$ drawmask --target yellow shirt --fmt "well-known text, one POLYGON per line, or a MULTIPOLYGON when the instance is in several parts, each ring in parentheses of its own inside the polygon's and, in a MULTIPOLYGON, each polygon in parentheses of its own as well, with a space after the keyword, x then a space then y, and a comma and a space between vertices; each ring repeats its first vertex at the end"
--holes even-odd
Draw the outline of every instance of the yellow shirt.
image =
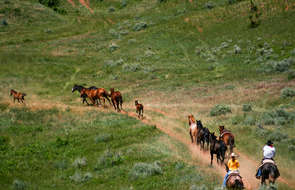
POLYGON ((239 167, 240 166, 238 160, 233 161, 231 158, 228 162, 228 166, 229 170, 233 171, 231 170, 237 170, 239 167))

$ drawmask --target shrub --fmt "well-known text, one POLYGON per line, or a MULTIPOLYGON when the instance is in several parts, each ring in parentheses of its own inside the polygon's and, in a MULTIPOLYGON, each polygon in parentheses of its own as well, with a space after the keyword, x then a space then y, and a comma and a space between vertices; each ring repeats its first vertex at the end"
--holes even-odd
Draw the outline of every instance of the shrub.
POLYGON ((63 169, 61 170, 67 169, 67 164, 66 160, 63 160, 59 161, 55 161, 54 164, 53 164, 56 169, 63 169))
POLYGON ((250 8, 250 14, 249 18, 250 22, 250 26, 251 28, 255 28, 255 27, 259 26, 260 22, 260 19, 259 19, 261 15, 261 13, 258 9, 258 7, 254 2, 253 0, 250 0, 251 5, 250 8))
POLYGON ((234 53, 236 54, 240 54, 241 53, 241 49, 238 45, 234 45, 234 53))
POLYGON ((4 151, 8 149, 9 147, 9 138, 5 136, 0 136, 0 151, 4 151))
POLYGON ((136 23, 133 28, 134 31, 139 31, 143 30, 147 28, 147 24, 144 22, 138 22, 140 23, 136 23))
POLYGON ((295 90, 290 88, 285 88, 281 90, 281 96, 282 98, 286 98, 295 96, 295 90))
POLYGON ((109 7, 108 11, 111 12, 115 12, 115 8, 113 7, 109 7))
POLYGON ((137 63, 133 64, 124 64, 122 68, 124 72, 135 72, 139 70, 140 70, 140 65, 137 63))
POLYGON ((204 8, 211 9, 212 9, 216 6, 215 5, 214 3, 209 1, 210 2, 205 3, 204 8))
POLYGON ((39 3, 51 8, 54 8, 59 6, 60 5, 60 1, 58 0, 39 0, 39 3))
POLYGON ((288 138, 288 135, 280 132, 279 130, 276 130, 272 132, 268 135, 268 139, 272 139, 271 140, 280 142, 281 141, 284 139, 288 138))
POLYGON ((99 136, 95 137, 95 142, 98 143, 103 142, 107 142, 113 139, 113 136, 110 134, 100 134, 99 136))
POLYGON ((180 161, 178 162, 176 162, 175 167, 175 169, 180 170, 184 168, 185 166, 184 162, 180 161))
POLYGON ((245 113, 246 112, 252 111, 252 109, 251 105, 247 104, 244 104, 242 109, 245 113))
POLYGON ((238 115, 234 116, 231 120, 233 125, 236 125, 242 122, 244 118, 242 117, 244 116, 238 115))
POLYGON ((12 189, 13 188, 15 190, 25 190, 26 189, 26 185, 25 182, 24 182, 20 180, 17 179, 13 181, 12 189))
POLYGON ((147 163, 145 163, 139 162, 141 163, 136 163, 133 167, 130 172, 130 176, 134 179, 141 178, 150 177, 148 176, 158 175, 163 173, 162 168, 160 167, 158 162, 155 162, 151 164, 147 163))
POLYGON ((280 61, 277 61, 271 60, 262 65, 262 68, 260 70, 263 72, 269 73, 270 72, 284 72, 289 70, 290 66, 294 63, 294 59, 290 58, 286 59, 284 59, 280 61))
POLYGON ((295 145, 289 145, 288 148, 289 151, 294 152, 295 152, 295 145))
POLYGON ((256 121, 256 118, 250 115, 249 115, 245 118, 244 123, 244 124, 249 125, 255 125, 256 121))
POLYGON ((268 125, 272 125, 276 123, 275 122, 273 116, 270 114, 272 113, 268 113, 266 112, 262 114, 261 120, 262 124, 268 125))
POLYGON ((224 115, 228 113, 231 113, 231 109, 230 107, 226 105, 218 104, 219 105, 214 105, 216 106, 211 109, 210 114, 211 116, 215 116, 224 115))
POLYGON ((95 167, 95 170, 104 169, 104 168, 113 167, 113 166, 121 164, 123 161, 123 159, 120 153, 115 153, 108 150, 106 151, 105 151, 103 155, 99 158, 97 163, 95 167))
POLYGON ((78 158, 74 161, 72 165, 77 168, 80 168, 87 165, 87 161, 85 157, 81 158, 78 158))
POLYGON ((3 19, 1 23, 2 23, 3 26, 8 26, 8 24, 7 20, 3 19))
POLYGON ((59 137, 58 136, 55 143, 56 147, 60 147, 68 145, 69 143, 68 139, 63 139, 59 137))
POLYGON ((111 53, 112 52, 118 49, 119 47, 116 43, 112 43, 109 45, 109 49, 111 53))
POLYGON ((288 74, 288 80, 291 80, 295 78, 295 71, 293 70, 291 71, 289 71, 288 74))
POLYGON ((74 175, 69 177, 71 180, 77 183, 80 183, 85 182, 91 179, 92 178, 92 174, 90 172, 86 172, 83 176, 81 172, 76 171, 74 175))

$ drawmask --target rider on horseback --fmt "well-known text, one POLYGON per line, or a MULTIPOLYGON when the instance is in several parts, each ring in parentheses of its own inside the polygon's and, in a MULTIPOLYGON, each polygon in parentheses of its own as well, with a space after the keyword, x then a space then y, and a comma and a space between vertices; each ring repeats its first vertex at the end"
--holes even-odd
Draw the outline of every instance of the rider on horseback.
MULTIPOLYGON (((262 164, 264 160, 273 160, 274 162, 275 153, 276 153, 274 145, 273 147, 273 142, 270 140, 268 140, 266 144, 263 148, 263 156, 264 156, 262 160, 262 164)), ((261 175, 261 168, 260 166, 256 174, 256 178, 259 179, 261 175)))
POLYGON ((226 186, 226 182, 229 175, 231 173, 235 171, 238 172, 239 167, 240 165, 237 159, 236 160, 236 156, 235 153, 231 153, 231 158, 228 162, 226 166, 227 168, 227 173, 224 178, 223 185, 225 188, 226 186))

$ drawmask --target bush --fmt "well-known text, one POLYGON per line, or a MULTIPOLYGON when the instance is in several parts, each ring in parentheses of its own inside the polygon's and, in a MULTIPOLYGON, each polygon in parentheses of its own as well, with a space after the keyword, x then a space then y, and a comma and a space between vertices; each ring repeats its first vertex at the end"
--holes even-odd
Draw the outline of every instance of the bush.
POLYGON ((207 2, 204 6, 204 8, 211 9, 212 9, 216 6, 215 5, 214 3, 209 1, 210 2, 207 2))
POLYGON ((140 65, 136 63, 134 64, 124 64, 122 68, 124 72, 135 72, 139 70, 140 70, 140 65))
POLYGON ((99 158, 97 163, 95 167, 95 170, 104 169, 104 168, 113 167, 113 166, 121 164, 123 161, 123 159, 120 153, 116 153, 109 151, 105 151, 103 155, 99 158))
POLYGON ((111 53, 112 52, 118 49, 119 47, 116 43, 112 43, 109 45, 109 49, 111 53))
POLYGON ((60 1, 58 0, 39 0, 39 3, 48 7, 53 8, 58 7, 60 5, 60 1))
POLYGON ((261 120, 262 124, 268 125, 272 125, 275 124, 275 121, 272 115, 271 114, 271 113, 266 112, 262 114, 261 120))
POLYGON ((295 152, 295 145, 289 145, 288 148, 289 151, 294 152, 295 152))
POLYGON ((238 115, 234 116, 231 120, 233 125, 237 125, 242 122, 244 118, 242 117, 244 116, 238 115))
POLYGON ((245 113, 246 112, 252 111, 252 109, 251 105, 247 104, 244 104, 242 109, 245 113))
POLYGON ((268 135, 268 139, 272 139, 271 140, 279 142, 283 140, 284 139, 288 138, 288 135, 286 134, 281 133, 279 130, 276 130, 272 132, 268 135))
POLYGON ((244 124, 249 125, 255 125, 256 121, 256 118, 250 115, 249 115, 245 118, 244 123, 244 124))
POLYGON ((234 53, 236 54, 240 54, 242 50, 241 49, 238 45, 234 45, 234 53))
POLYGON ((150 176, 162 174, 162 169, 157 161, 151 164, 145 163, 136 163, 133 167, 130 172, 130 176, 134 179, 141 178, 149 177, 150 176))
POLYGON ((76 171, 74 175, 69 177, 71 180, 77 183, 80 183, 85 182, 91 179, 92 178, 92 174, 89 172, 88 172, 83 175, 82 174, 81 172, 76 171))
POLYGON ((288 74, 288 80, 291 80, 295 78, 295 71, 293 70, 291 71, 289 71, 288 74))
POLYGON ((77 168, 80 168, 87 165, 87 161, 85 157, 81 158, 78 158, 74 161, 72 165, 77 168))
POLYGON ((17 179, 13 181, 12 189, 13 188, 15 190, 25 190, 26 189, 26 185, 25 182, 24 182, 20 180, 17 179))
POLYGON ((113 7, 109 7, 108 11, 111 12, 115 12, 115 8, 113 7))
POLYGON ((262 65, 261 71, 266 73, 275 72, 285 72, 289 70, 290 66, 294 63, 294 59, 290 58, 286 59, 284 59, 280 61, 277 61, 271 60, 262 65))
POLYGON ((285 88, 281 90, 281 96, 282 98, 286 98, 295 96, 295 90, 290 88, 285 88))
POLYGON ((231 113, 231 109, 230 107, 226 105, 219 104, 217 105, 211 109, 210 114, 211 116, 215 116, 224 115, 228 113, 231 113))
POLYGON ((99 136, 95 137, 95 142, 98 143, 103 142, 107 142, 113 139, 113 135, 109 134, 100 134, 99 136))
POLYGON ((144 22, 138 22, 140 23, 136 23, 133 28, 134 31, 139 31, 143 30, 147 28, 147 24, 144 22))
POLYGON ((5 136, 0 136, 0 151, 4 151, 8 149, 9 147, 9 138, 5 136))
POLYGON ((68 165, 67 167, 67 163, 66 160, 63 160, 59 161, 55 161, 54 164, 53 164, 56 169, 63 169, 61 170, 67 169, 68 165))

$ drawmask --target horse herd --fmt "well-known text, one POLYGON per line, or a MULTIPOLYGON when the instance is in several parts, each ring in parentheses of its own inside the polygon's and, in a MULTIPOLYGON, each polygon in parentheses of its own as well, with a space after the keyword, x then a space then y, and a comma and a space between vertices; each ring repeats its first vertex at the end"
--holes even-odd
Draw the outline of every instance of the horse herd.
MULTIPOLYGON (((211 160, 211 164, 212 166, 213 158, 214 154, 216 154, 217 163, 223 164, 225 158, 225 154, 229 146, 229 152, 232 153, 233 151, 235 140, 234 136, 231 131, 224 128, 224 126, 219 126, 219 137, 218 139, 214 132, 210 132, 208 128, 204 127, 201 120, 196 120, 193 115, 188 115, 189 127, 189 131, 191 142, 200 145, 200 149, 204 150, 209 148, 210 152, 211 160)), ((119 112, 124 108, 122 108, 123 100, 122 95, 119 91, 115 91, 112 87, 109 94, 104 88, 98 88, 94 86, 87 88, 81 85, 77 85, 75 84, 72 89, 72 93, 79 90, 80 95, 83 104, 92 105, 88 103, 87 98, 90 100, 93 106, 96 105, 98 106, 103 104, 105 107, 105 99, 110 103, 108 104, 113 105, 114 109, 119 112)), ((241 176, 239 175, 234 175, 230 176, 235 180, 228 180, 227 187, 236 187, 236 184, 243 188, 243 184, 241 176)), ((11 90, 9 95, 13 97, 14 103, 16 99, 20 103, 24 103, 26 93, 18 92, 12 89, 11 90)), ((138 118, 143 118, 143 105, 138 103, 138 100, 135 100, 136 111, 138 118)), ((265 172, 265 177, 262 175, 261 184, 265 183, 265 179, 268 179, 268 175, 272 175, 268 168, 262 170, 262 174, 265 172)), ((274 178, 273 184, 275 180, 274 178)))
POLYGON ((205 143, 208 150, 209 144, 210 144, 211 165, 212 165, 213 159, 213 155, 216 154, 217 159, 217 163, 223 163, 225 158, 225 154, 227 150, 227 146, 229 146, 230 153, 234 152, 233 151, 234 143, 234 136, 230 131, 225 129, 224 126, 219 126, 220 135, 218 140, 214 132, 212 133, 210 132, 208 128, 204 127, 200 119, 196 121, 193 115, 189 115, 188 118, 190 128, 189 132, 191 139, 192 143, 194 143, 195 142, 198 146, 200 143, 200 149, 205 149, 205 143))

